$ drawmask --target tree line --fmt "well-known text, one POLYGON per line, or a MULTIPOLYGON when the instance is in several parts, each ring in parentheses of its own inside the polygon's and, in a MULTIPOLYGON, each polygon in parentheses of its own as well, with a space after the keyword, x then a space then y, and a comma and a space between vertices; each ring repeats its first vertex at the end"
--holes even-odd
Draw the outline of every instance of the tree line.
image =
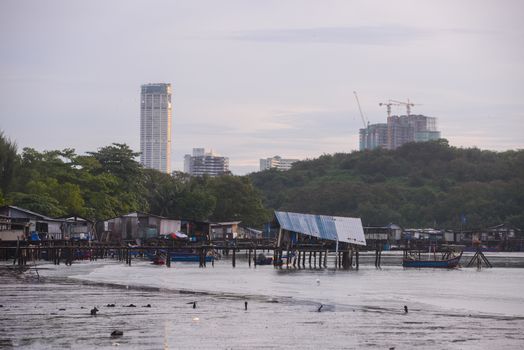
POLYGON ((514 150, 499 152, 488 151, 475 148, 458 148, 450 146, 446 139, 436 141, 406 144, 396 150, 381 149, 324 155, 316 159, 295 163, 290 171, 284 172, 273 170, 250 174, 253 184, 264 194, 264 202, 267 207, 290 211, 353 217, 361 217, 365 226, 385 225, 395 222, 405 227, 434 227, 454 229, 476 229, 503 223, 508 223, 524 229, 524 150, 514 150))
POLYGON ((18 154, 17 145, 0 132, 0 204, 11 204, 53 217, 76 215, 93 220, 103 220, 135 211, 140 211, 168 217, 207 221, 241 221, 248 226, 260 226, 270 219, 270 213, 264 208, 260 194, 254 187, 249 178, 239 176, 205 177, 195 178, 182 173, 165 174, 156 170, 143 168, 136 160, 139 153, 134 152, 125 144, 114 143, 83 155, 76 154, 74 149, 55 150, 40 152, 32 148, 25 148, 18 154))
POLYGON ((39 152, 29 147, 18 152, 16 145, 0 132, 0 204, 12 204, 54 217, 76 215, 95 220, 102 220, 134 211, 141 211, 168 217, 214 221, 242 221, 246 226, 260 227, 271 219, 272 210, 279 210, 328 215, 360 217, 365 226, 378 226, 396 223, 406 227, 434 227, 454 229, 476 229, 507 222, 524 229, 524 150, 496 152, 470 148, 451 147, 446 140, 406 144, 394 151, 381 149, 324 155, 316 159, 298 162, 288 171, 269 170, 244 176, 194 177, 178 172, 167 174, 144 168, 136 161, 138 154, 124 144, 115 143, 80 156, 72 149, 39 152))

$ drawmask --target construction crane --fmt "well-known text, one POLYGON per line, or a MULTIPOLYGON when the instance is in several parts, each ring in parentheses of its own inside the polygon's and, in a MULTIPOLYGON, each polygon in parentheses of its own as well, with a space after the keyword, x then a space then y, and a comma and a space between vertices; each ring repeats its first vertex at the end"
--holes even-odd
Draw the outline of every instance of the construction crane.
POLYGON ((355 99, 356 99, 360 114, 362 121, 364 125, 364 128, 367 128, 369 124, 369 122, 366 122, 366 120, 362 111, 361 106, 359 101, 358 96, 356 91, 353 91, 354 95, 355 95, 355 99))
POLYGON ((389 100, 389 102, 383 103, 379 103, 379 106, 386 106, 387 110, 387 114, 388 118, 391 117, 391 106, 397 106, 401 105, 399 103, 392 100, 389 100))
POLYGON ((420 104, 415 104, 409 101, 411 100, 407 99, 407 102, 398 101, 394 100, 390 100, 390 102, 394 102, 399 104, 402 105, 406 106, 407 117, 408 116, 410 116, 411 112, 411 107, 415 106, 420 104))

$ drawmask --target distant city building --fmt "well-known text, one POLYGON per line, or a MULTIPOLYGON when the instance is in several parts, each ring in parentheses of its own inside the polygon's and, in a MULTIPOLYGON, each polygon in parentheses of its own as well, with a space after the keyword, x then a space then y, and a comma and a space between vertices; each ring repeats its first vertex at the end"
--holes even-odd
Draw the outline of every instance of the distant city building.
POLYGON ((193 148, 192 155, 186 154, 184 157, 184 171, 192 176, 201 176, 205 175, 212 176, 217 176, 224 175, 229 173, 229 158, 220 156, 212 152, 206 152, 204 148, 193 148))
POLYGON ((366 129, 360 129, 360 150, 372 149, 379 148, 387 148, 388 136, 388 127, 386 123, 380 123, 378 124, 370 124, 366 129))
POLYGON ((440 139, 441 135, 436 126, 436 118, 422 115, 403 115, 401 116, 394 116, 388 117, 387 124, 382 123, 376 124, 371 124, 366 128, 360 130, 360 150, 383 148, 393 150, 409 142, 421 142, 440 139))
POLYGON ((172 109, 171 100, 172 91, 171 84, 161 83, 156 84, 146 84, 141 86, 141 102, 140 125, 140 163, 145 167, 159 170, 166 173, 170 173, 171 137, 172 109))
POLYGON ((291 169, 293 163, 294 163, 300 160, 298 159, 285 159, 278 156, 271 157, 273 158, 260 159, 260 171, 269 170, 267 169, 275 168, 279 170, 287 170, 291 169))
POLYGON ((436 118, 419 115, 410 115, 408 116, 405 115, 401 116, 392 116, 388 118, 388 149, 393 150, 409 142, 421 142, 433 140, 438 140, 440 137, 440 132, 436 130, 436 118))

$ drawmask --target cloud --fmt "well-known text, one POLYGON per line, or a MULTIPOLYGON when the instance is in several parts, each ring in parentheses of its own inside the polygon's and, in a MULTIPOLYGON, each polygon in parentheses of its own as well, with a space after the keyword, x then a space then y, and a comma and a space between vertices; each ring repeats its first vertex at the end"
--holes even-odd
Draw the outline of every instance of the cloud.
POLYGON ((428 39, 437 34, 433 30, 421 28, 393 25, 387 25, 385 26, 356 26, 334 27, 325 27, 290 29, 259 30, 239 31, 233 33, 230 37, 231 39, 260 42, 287 43, 285 44, 296 43, 338 44, 355 45, 395 45, 402 43, 428 39))

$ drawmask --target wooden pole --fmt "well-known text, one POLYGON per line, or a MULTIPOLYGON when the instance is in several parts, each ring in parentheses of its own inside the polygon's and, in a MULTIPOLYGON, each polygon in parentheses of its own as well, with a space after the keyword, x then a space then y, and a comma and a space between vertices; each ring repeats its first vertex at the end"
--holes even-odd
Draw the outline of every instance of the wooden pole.
POLYGON ((359 249, 360 248, 356 247, 356 253, 355 257, 356 261, 356 268, 358 271, 359 267, 359 249))
POLYGON ((306 251, 303 251, 302 258, 302 267, 305 268, 306 260, 306 251))

